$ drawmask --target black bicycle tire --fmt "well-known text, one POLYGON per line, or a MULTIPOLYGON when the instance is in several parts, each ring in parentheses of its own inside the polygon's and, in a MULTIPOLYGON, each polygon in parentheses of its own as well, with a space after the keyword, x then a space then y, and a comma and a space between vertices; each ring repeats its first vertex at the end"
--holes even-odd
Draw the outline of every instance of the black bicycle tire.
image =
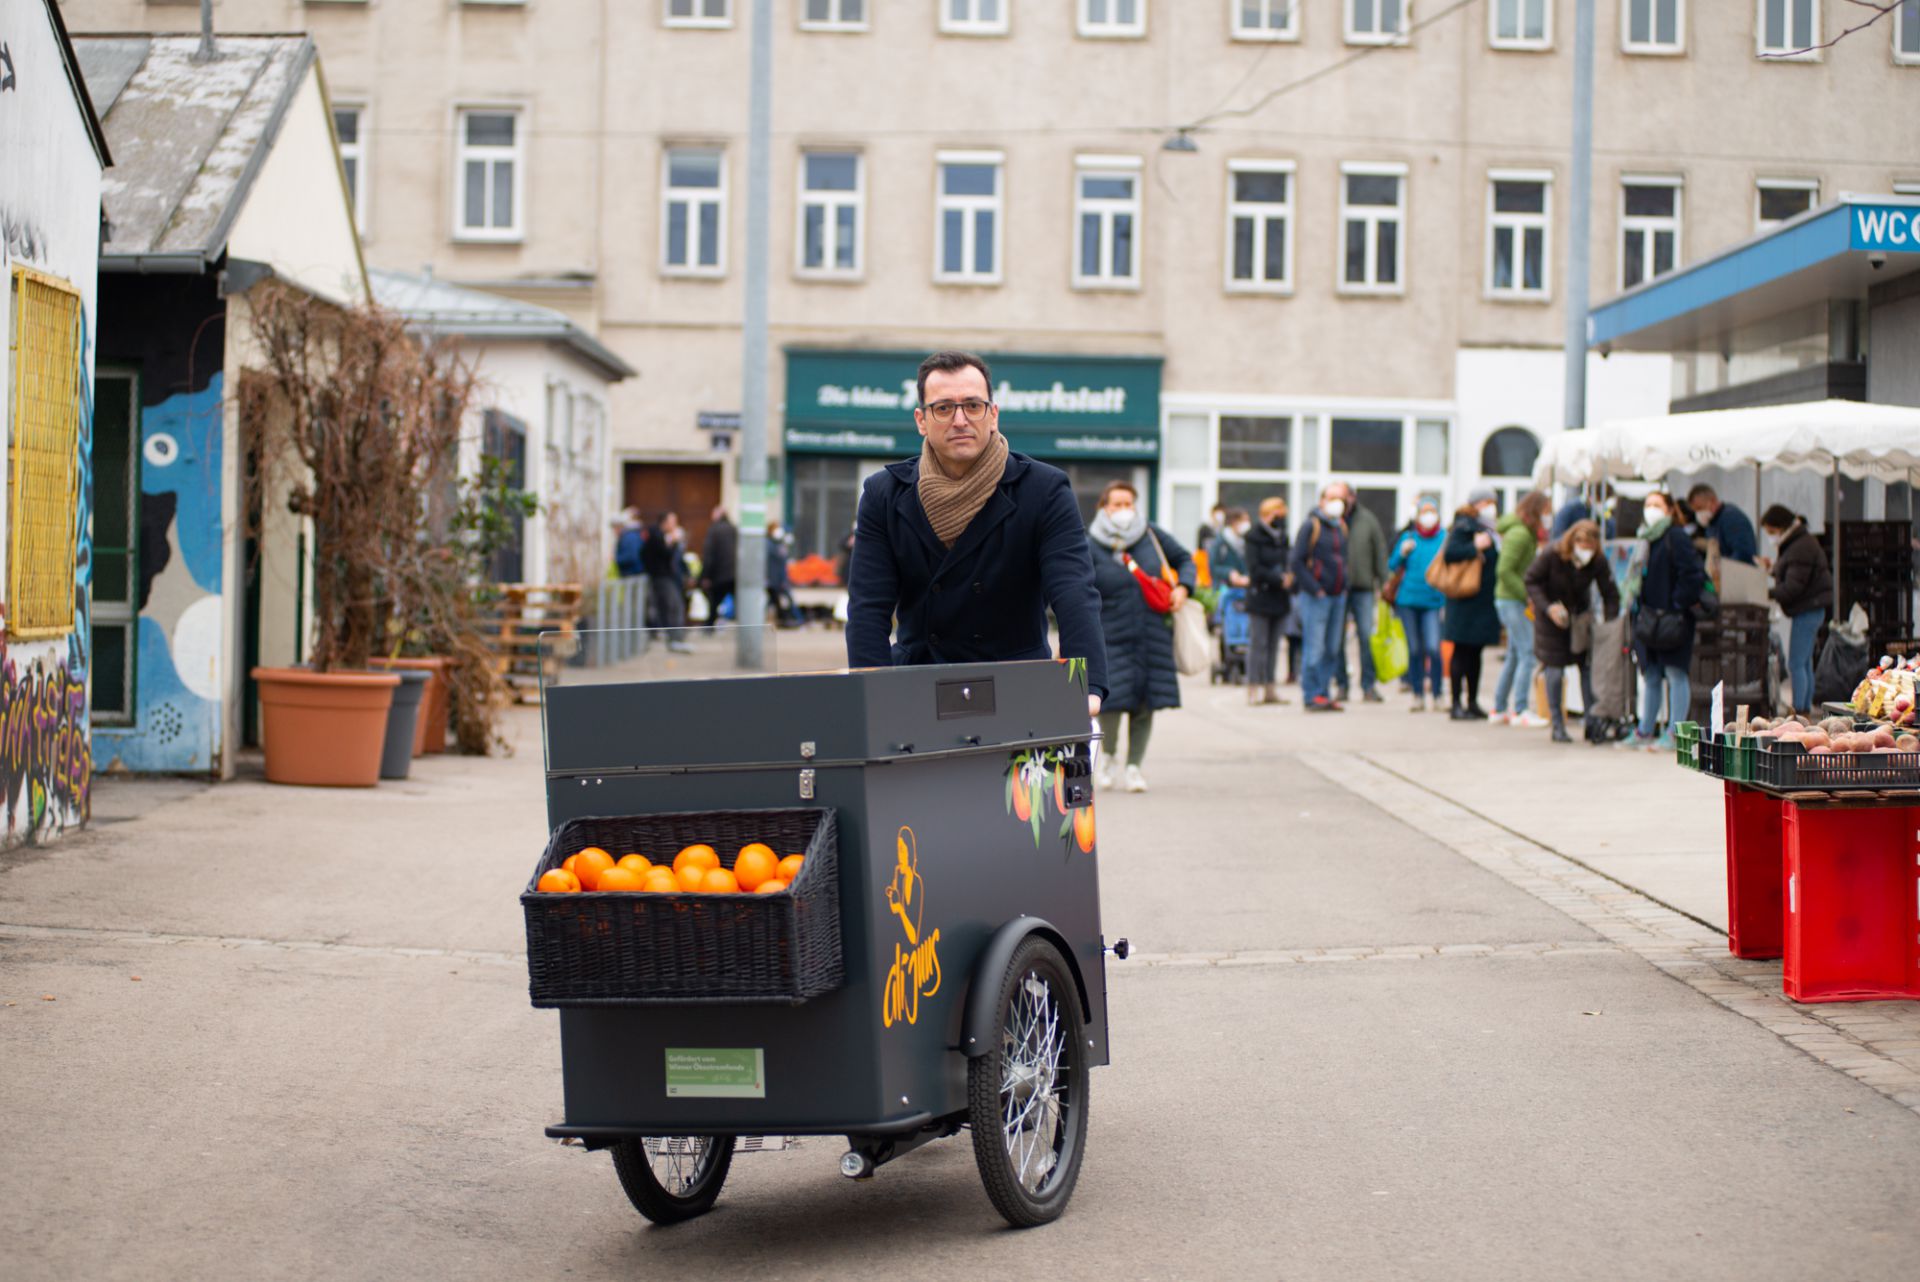
POLYGON ((644 1149, 644 1140, 635 1139, 623 1140, 609 1146, 621 1186, 636 1209, 652 1223, 663 1225, 682 1222, 704 1214, 713 1207, 730 1169, 735 1136, 714 1136, 711 1161, 703 1157, 697 1181, 691 1192, 684 1196, 672 1194, 662 1186, 654 1175, 644 1149))

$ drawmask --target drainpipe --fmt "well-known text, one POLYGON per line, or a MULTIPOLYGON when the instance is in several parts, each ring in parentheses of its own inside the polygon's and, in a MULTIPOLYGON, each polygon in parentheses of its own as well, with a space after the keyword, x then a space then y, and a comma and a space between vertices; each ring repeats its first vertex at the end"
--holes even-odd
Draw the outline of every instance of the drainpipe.
POLYGON ((200 0, 201 20, 201 42, 191 61, 198 63, 211 62, 217 58, 213 29, 212 0, 200 0))

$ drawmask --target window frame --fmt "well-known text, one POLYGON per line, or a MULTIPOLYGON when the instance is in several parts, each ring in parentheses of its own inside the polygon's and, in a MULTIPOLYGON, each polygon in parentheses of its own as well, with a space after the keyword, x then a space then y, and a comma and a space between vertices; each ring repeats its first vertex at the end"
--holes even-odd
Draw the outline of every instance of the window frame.
MULTIPOLYGON (((120 629, 126 636, 123 670, 114 674, 103 673, 97 662, 89 665, 95 687, 108 675, 122 687, 125 701, 122 711, 101 713, 96 699, 89 698, 88 714, 91 726, 125 728, 137 725, 138 705, 139 564, 142 445, 141 369, 137 365, 103 361, 95 368, 94 401, 96 408, 104 401, 104 385, 111 382, 125 384, 128 410, 128 454, 127 493, 121 497, 127 512, 127 547, 115 550, 126 559, 126 597, 108 598, 90 593, 90 626, 95 632, 104 627, 120 629)), ((96 494, 94 511, 103 506, 102 496, 96 494)), ((100 561, 96 550, 94 562, 96 570, 100 561)), ((98 452, 97 436, 92 447, 98 452)), ((89 475, 96 474, 90 462, 89 475)))
MULTIPOLYGON (((990 21, 972 17, 961 19, 952 18, 949 13, 949 0, 937 0, 938 10, 938 30, 943 34, 977 37, 982 36, 1004 36, 1010 33, 1010 13, 1013 0, 999 0, 999 18, 990 21)), ((970 13, 976 13, 982 0, 966 0, 970 13)))
MULTIPOLYGON (((829 282, 852 282, 864 279, 866 263, 864 248, 867 225, 865 202, 867 191, 867 156, 861 148, 841 145, 818 145, 799 148, 796 176, 794 270, 796 279, 829 282), (823 246, 823 266, 810 268, 806 264, 806 217, 810 205, 821 205, 831 213, 843 207, 852 209, 854 218, 853 263, 851 268, 832 267, 833 239, 830 233, 823 246), (832 190, 814 191, 807 186, 807 159, 812 156, 852 156, 855 162, 855 188, 850 192, 832 190)), ((829 218, 826 226, 830 232, 837 219, 829 218)))
POLYGON ((1298 198, 1296 161, 1252 158, 1228 158, 1226 174, 1226 207, 1223 276, 1226 293, 1290 297, 1295 291, 1295 241, 1298 198), (1259 224, 1256 237, 1255 266, 1264 266, 1266 241, 1270 231, 1269 222, 1276 214, 1284 220, 1283 241, 1284 276, 1278 283, 1261 278, 1245 281, 1236 278, 1234 256, 1236 221, 1242 217, 1256 218, 1259 224), (1287 199, 1283 202, 1241 202, 1235 196, 1236 176, 1242 173, 1286 174, 1287 178, 1287 199))
POLYGON ((1130 24, 1117 20, 1117 7, 1121 0, 1104 0, 1116 15, 1112 20, 1096 24, 1091 17, 1091 0, 1076 0, 1076 32, 1081 38, 1096 39, 1144 39, 1148 32, 1148 0, 1135 0, 1138 6, 1138 19, 1130 24))
POLYGON ((1258 0, 1267 16, 1276 7, 1284 7, 1288 15, 1288 23, 1282 28, 1267 26, 1248 28, 1242 25, 1243 0, 1226 0, 1229 13, 1229 37, 1235 41, 1263 43, 1280 42, 1298 42, 1301 38, 1301 7, 1305 0, 1258 0))
POLYGON ((934 234, 933 279, 936 284, 983 287, 999 286, 1004 283, 1006 178, 1005 152, 995 150, 942 150, 936 152, 934 170, 934 234), (945 271, 945 213, 958 209, 963 215, 962 263, 969 264, 974 260, 969 252, 975 227, 972 215, 986 211, 993 215, 994 247, 992 271, 984 274, 967 268, 957 273, 945 271), (991 197, 969 195, 951 196, 944 191, 944 166, 951 165, 993 166, 995 173, 995 191, 991 197))
MULTIPOLYGON (((697 14, 690 16, 675 16, 672 11, 673 0, 662 0, 663 25, 668 28, 683 29, 730 29, 734 24, 732 0, 720 0, 725 12, 724 16, 715 18, 697 14)), ((704 10, 708 0, 690 0, 695 10, 704 10)))
POLYGON ((1076 290, 1112 290, 1137 291, 1142 288, 1144 203, 1142 185, 1144 163, 1139 156, 1107 155, 1076 155, 1073 170, 1071 286, 1076 290), (1102 251, 1097 260, 1110 266, 1112 217, 1124 213, 1132 214, 1132 235, 1128 277, 1104 275, 1090 277, 1082 275, 1084 217, 1089 212, 1100 212, 1102 251), (1085 197, 1082 185, 1087 178, 1124 178, 1131 183, 1132 196, 1125 201, 1109 197, 1085 197))
POLYGON ((1761 177, 1755 179, 1754 230, 1760 232, 1783 225, 1792 219, 1762 220, 1762 193, 1767 190, 1803 190, 1809 193, 1807 210, 1802 213, 1810 212, 1820 206, 1821 183, 1820 179, 1782 178, 1761 177))
MULTIPOLYGON (((1633 42, 1631 35, 1631 13, 1634 0, 1621 0, 1620 15, 1620 46, 1623 53, 1639 56, 1684 56, 1687 51, 1687 0, 1670 0, 1675 8, 1675 40, 1669 44, 1653 39, 1643 42, 1633 42)), ((1657 20, 1650 20, 1650 33, 1657 30, 1657 20)), ((1649 4, 1656 8, 1665 0, 1648 0, 1649 4)), ((1650 19, 1657 19, 1657 14, 1650 10, 1650 19)))
POLYGON ((1811 39, 1807 42, 1810 47, 1803 52, 1790 52, 1798 47, 1789 40, 1786 45, 1776 48, 1766 45, 1766 7, 1770 0, 1755 0, 1756 25, 1754 40, 1757 60, 1771 62, 1816 62, 1822 60, 1823 51, 1817 47, 1822 42, 1823 20, 1823 5, 1820 0, 1782 0, 1787 6, 1785 35, 1790 36, 1794 18, 1793 7, 1803 2, 1811 8, 1811 39))
POLYGON ((1497 169, 1488 171, 1486 190, 1486 252, 1484 262, 1483 295, 1488 301, 1538 303, 1551 302, 1553 294, 1553 172, 1545 169, 1497 169), (1515 233, 1515 280, 1524 280, 1525 231, 1535 227, 1541 231, 1542 258, 1539 289, 1527 289, 1521 286, 1497 287, 1494 282, 1495 235, 1504 226, 1515 233), (1495 208, 1497 185, 1503 183, 1537 183, 1542 189, 1542 209, 1541 213, 1501 213, 1495 208))
MULTIPOLYGON (((1355 26, 1355 0, 1342 0, 1344 43, 1355 45, 1409 45, 1411 38, 1410 23, 1412 0, 1396 0, 1400 5, 1399 28, 1394 32, 1369 31, 1361 32, 1355 26)), ((1376 7, 1383 4, 1386 0, 1370 0, 1376 7)))
MULTIPOLYGON (((1532 52, 1552 51, 1554 35, 1554 0, 1537 0, 1542 10, 1542 36, 1538 38, 1517 37, 1501 37, 1498 31, 1499 0, 1487 0, 1489 48, 1500 50, 1532 52)), ((1524 25, 1524 8, 1531 0, 1516 0, 1521 7, 1522 25, 1524 25)))
POLYGON ((1893 10, 1894 21, 1891 37, 1892 60, 1896 66, 1920 66, 1920 47, 1910 52, 1903 49, 1903 36, 1908 34, 1908 13, 1912 12, 1912 33, 1916 43, 1920 45, 1920 5, 1913 0, 1905 0, 1893 10))
POLYGON ((1409 165, 1398 162, 1342 162, 1339 169, 1338 228, 1334 246, 1336 292, 1343 295, 1384 297, 1404 295, 1406 291, 1406 237, 1409 221, 1409 165), (1366 211, 1385 210, 1386 206, 1349 206, 1347 178, 1354 176, 1395 177, 1398 181, 1398 201, 1394 208, 1399 228, 1396 240, 1396 280, 1390 285, 1379 285, 1377 261, 1378 235, 1371 227, 1383 220, 1381 215, 1366 211), (1347 224, 1352 217, 1362 218, 1370 224, 1366 259, 1373 269, 1369 274, 1374 279, 1357 284, 1346 279, 1347 224))
POLYGON ((1685 183, 1682 176, 1651 174, 1621 174, 1619 181, 1618 215, 1620 235, 1616 279, 1618 289, 1623 292, 1658 279, 1679 270, 1684 262, 1683 252, 1685 183), (1668 273, 1650 272, 1640 281, 1628 284, 1625 276, 1626 256, 1625 245, 1628 234, 1640 234, 1647 238, 1642 250, 1643 262, 1652 264, 1652 237, 1669 223, 1673 238, 1673 264, 1668 273), (1671 216, 1629 215, 1626 208, 1628 187, 1668 187, 1674 192, 1674 212, 1671 216))
MULTIPOLYGON (((858 20, 848 20, 839 16, 829 19, 810 19, 806 16, 807 0, 798 0, 797 16, 799 30, 807 32, 834 33, 862 33, 870 30, 873 0, 861 0, 863 17, 858 20)), ((825 0, 837 14, 843 9, 848 0, 825 0)))
POLYGON ((368 124, 370 109, 365 99, 341 98, 330 102, 330 117, 344 177, 348 160, 354 162, 353 178, 349 181, 348 192, 357 234, 363 241, 368 239, 368 124), (350 145, 339 137, 338 114, 351 111, 355 118, 355 140, 350 145))
POLYGON ((658 265, 661 276, 674 278, 719 279, 728 275, 729 192, 727 152, 723 145, 690 143, 668 143, 662 147, 660 162, 660 225, 658 265), (673 156, 676 152, 710 152, 718 157, 718 185, 713 188, 677 187, 671 181, 673 156), (669 262, 670 205, 677 197, 689 201, 689 263, 677 266, 669 262), (710 201, 718 206, 716 233, 716 265, 710 267, 699 265, 695 210, 710 201))
MULTIPOLYGON (((527 233, 526 186, 526 150, 529 110, 524 103, 460 103, 455 106, 455 165, 453 239, 460 243, 489 243, 500 244, 524 242, 527 233), (477 149, 482 160, 499 158, 499 153, 507 152, 513 166, 512 190, 513 220, 508 227, 469 227, 465 222, 465 183, 467 166, 477 149), (514 142, 506 149, 490 144, 474 145, 467 141, 467 118, 477 115, 507 115, 514 119, 514 142)), ((486 187, 489 215, 491 211, 491 171, 489 167, 489 180, 486 187)))

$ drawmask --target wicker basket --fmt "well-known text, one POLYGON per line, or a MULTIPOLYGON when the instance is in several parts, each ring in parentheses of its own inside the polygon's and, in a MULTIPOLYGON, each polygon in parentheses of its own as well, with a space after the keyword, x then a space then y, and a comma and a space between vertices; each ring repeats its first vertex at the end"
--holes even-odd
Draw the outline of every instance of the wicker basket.
POLYGON ((820 808, 669 813, 634 817, 589 817, 566 822, 553 834, 521 899, 526 919, 531 1001, 535 1007, 771 1002, 797 1004, 839 988, 844 978, 838 895, 837 836, 834 812, 820 808), (635 851, 663 863, 689 844, 710 844, 730 869, 740 847, 758 840, 781 854, 804 853, 802 873, 787 891, 770 895, 619 892, 542 893, 534 889, 541 875, 588 846, 601 846, 616 857, 635 851))

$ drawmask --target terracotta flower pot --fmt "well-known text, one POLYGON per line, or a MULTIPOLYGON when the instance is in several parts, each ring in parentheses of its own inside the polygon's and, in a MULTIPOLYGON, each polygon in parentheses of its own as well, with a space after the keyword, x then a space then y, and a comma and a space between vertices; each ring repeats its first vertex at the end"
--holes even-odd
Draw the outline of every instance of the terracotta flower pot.
POLYGON ((390 707, 400 679, 397 674, 368 672, 314 672, 306 668, 253 668, 262 706, 262 736, 268 780, 277 783, 317 786, 374 786, 378 781, 390 707))
POLYGON ((376 658, 371 660, 372 668, 386 670, 428 670, 432 675, 417 718, 413 752, 415 756, 445 752, 450 709, 451 685, 449 674, 453 660, 445 656, 376 658))

